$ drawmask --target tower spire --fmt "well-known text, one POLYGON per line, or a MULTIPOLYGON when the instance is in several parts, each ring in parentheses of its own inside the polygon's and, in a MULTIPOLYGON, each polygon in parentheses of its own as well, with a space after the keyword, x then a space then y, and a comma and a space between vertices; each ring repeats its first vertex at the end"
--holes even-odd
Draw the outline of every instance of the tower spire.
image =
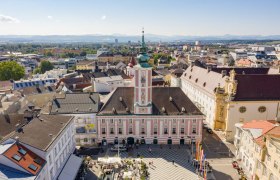
POLYGON ((142 29, 142 42, 141 47, 142 45, 141 49, 141 53, 146 53, 146 46, 144 36, 144 26, 142 29))
POLYGON ((142 28, 142 41, 139 55, 137 56, 138 62, 142 67, 150 67, 150 65, 148 63, 149 59, 149 55, 147 53, 147 48, 145 43, 144 34, 144 28, 142 28))

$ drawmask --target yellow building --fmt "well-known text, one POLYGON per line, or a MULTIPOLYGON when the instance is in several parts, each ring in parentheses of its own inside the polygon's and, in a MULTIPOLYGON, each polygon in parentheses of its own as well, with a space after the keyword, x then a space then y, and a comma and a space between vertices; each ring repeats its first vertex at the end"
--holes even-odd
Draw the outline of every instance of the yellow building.
POLYGON ((94 61, 81 61, 77 63, 76 66, 76 70, 92 70, 94 65, 94 61))
POLYGON ((256 164, 255 169, 254 179, 257 180, 280 180, 280 151, 280 127, 277 125, 276 127, 272 129, 264 135, 264 137, 259 144, 263 145, 259 154, 255 160, 256 164))

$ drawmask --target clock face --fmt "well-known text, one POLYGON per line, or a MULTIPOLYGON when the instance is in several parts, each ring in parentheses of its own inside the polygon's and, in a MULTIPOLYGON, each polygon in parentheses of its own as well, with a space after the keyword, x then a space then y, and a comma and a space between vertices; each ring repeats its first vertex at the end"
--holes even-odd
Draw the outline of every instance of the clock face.
POLYGON ((141 82, 142 84, 146 82, 146 80, 145 76, 141 76, 141 82))

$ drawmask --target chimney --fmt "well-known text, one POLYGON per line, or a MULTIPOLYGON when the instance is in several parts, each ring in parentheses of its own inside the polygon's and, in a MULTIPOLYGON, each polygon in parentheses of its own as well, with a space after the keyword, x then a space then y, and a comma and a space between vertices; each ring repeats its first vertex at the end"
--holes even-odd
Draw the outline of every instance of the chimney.
POLYGON ((15 139, 17 146, 19 143, 19 137, 17 136, 16 135, 15 139))

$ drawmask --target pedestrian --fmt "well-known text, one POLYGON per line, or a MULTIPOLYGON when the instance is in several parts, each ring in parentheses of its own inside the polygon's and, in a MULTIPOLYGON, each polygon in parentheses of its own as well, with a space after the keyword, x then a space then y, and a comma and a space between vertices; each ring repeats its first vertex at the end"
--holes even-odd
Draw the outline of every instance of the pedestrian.
POLYGON ((151 154, 152 150, 149 146, 149 151, 151 154))
POLYGON ((174 166, 175 161, 173 159, 172 162, 174 166))

